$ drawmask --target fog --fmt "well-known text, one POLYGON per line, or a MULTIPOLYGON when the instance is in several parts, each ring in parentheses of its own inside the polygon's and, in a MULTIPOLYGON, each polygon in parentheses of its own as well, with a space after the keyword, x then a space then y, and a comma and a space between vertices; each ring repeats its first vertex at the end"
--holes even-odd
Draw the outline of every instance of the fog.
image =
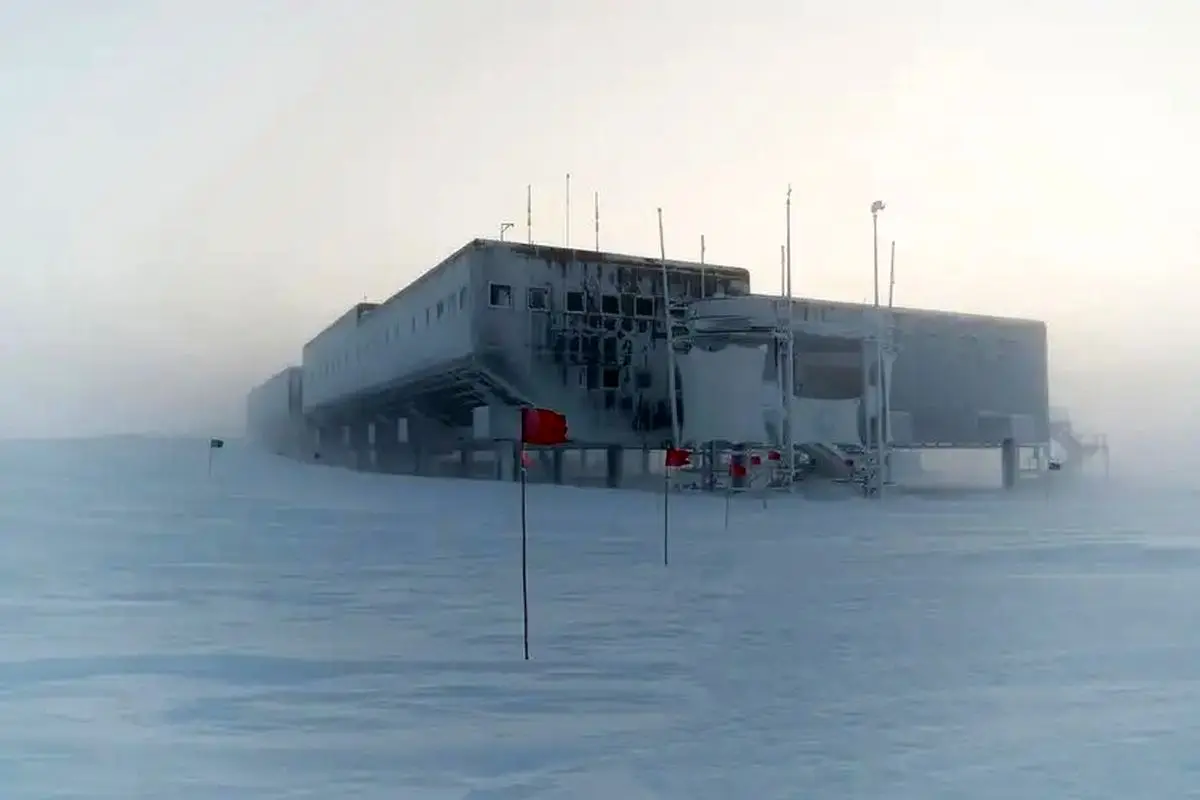
POLYGON ((786 186, 794 186, 795 284, 800 295, 858 301, 871 294, 871 200, 885 199, 880 239, 897 241, 897 299, 902 305, 1036 317, 1050 324, 1053 399, 1086 428, 1108 432, 1117 452, 1142 453, 1148 440, 1199 436, 1194 418, 1197 267, 1196 201, 1200 56, 1192 45, 1200 10, 1183 3, 1055 1, 1022 8, 984 3, 776 2, 727 3, 527 0, 494 6, 474 2, 128 2, 11 4, 0 10, 0 364, 0 437, 70 436, 130 432, 197 433, 240 430, 247 388, 299 358, 301 345, 354 301, 383 298, 473 236, 494 236, 506 220, 524 237, 525 186, 534 185, 533 238, 557 244, 564 240, 564 173, 572 172, 574 241, 592 244, 592 192, 600 192, 603 249, 657 253, 656 206, 664 209, 668 256, 696 257, 704 233, 709 260, 750 268, 757 291, 776 289, 786 186))

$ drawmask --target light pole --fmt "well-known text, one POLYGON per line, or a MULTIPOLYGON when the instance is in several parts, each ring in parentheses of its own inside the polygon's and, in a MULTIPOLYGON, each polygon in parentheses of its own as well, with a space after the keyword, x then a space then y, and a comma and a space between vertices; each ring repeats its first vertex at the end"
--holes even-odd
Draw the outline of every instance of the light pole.
POLYGON ((883 327, 880 309, 880 295, 878 245, 878 216, 887 206, 882 200, 872 202, 871 209, 873 228, 874 302, 876 333, 875 359, 876 363, 876 400, 875 407, 877 424, 876 429, 876 464, 877 496, 882 496, 885 481, 886 457, 885 449, 888 432, 885 420, 885 399, 883 343, 883 327))
POLYGON ((885 210, 886 206, 883 201, 877 200, 871 204, 871 210, 873 225, 873 251, 874 273, 874 304, 877 309, 880 305, 879 278, 878 243, 878 229, 877 225, 879 213, 885 210))
POLYGON ((505 241, 505 235, 508 230, 514 227, 514 223, 508 222, 504 222, 500 224, 499 237, 499 241, 505 241))

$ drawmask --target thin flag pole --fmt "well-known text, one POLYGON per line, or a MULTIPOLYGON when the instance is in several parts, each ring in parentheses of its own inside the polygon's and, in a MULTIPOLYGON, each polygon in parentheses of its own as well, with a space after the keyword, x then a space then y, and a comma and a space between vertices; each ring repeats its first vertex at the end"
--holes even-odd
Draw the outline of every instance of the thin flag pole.
POLYGON ((215 448, 210 445, 208 451, 207 472, 209 478, 212 474, 213 458, 213 453, 215 448))
POLYGON ((725 531, 728 531, 729 527, 730 513, 730 505, 733 488, 732 485, 732 474, 727 482, 727 487, 725 495, 724 524, 725 531))
POLYGON ((532 188, 531 184, 527 184, 527 243, 531 245, 533 244, 532 228, 532 188))
POLYGON ((666 567, 669 563, 669 509, 670 487, 670 476, 671 466, 664 466, 664 473, 663 519, 663 563, 666 567))
POLYGON ((600 250, 600 217, 599 196, 598 192, 594 192, 594 218, 595 240, 595 249, 598 253, 600 250))
POLYGON ((706 298, 706 248, 705 235, 701 233, 700 238, 700 260, 699 258, 701 277, 701 299, 706 298))
POLYGON ((762 507, 765 511, 768 507, 768 491, 770 483, 769 466, 767 467, 765 476, 763 474, 763 465, 760 460, 759 469, 756 475, 761 478, 766 477, 760 482, 761 490, 762 507))
POLYGON ((528 661, 530 657, 529 650, 529 615, 528 592, 527 547, 527 481, 525 459, 526 452, 525 447, 526 432, 525 415, 522 411, 520 428, 521 440, 518 446, 519 459, 518 466, 520 473, 521 539, 521 570, 523 625, 523 640, 524 660, 528 661))
POLYGON ((571 197, 570 190, 571 177, 569 172, 566 173, 565 188, 565 247, 570 248, 570 201, 571 197))

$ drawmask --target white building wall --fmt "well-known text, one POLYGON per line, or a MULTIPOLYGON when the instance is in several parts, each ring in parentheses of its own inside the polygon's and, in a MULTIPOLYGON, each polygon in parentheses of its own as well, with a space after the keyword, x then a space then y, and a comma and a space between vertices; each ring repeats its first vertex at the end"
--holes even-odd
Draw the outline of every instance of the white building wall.
POLYGON ((323 331, 303 348, 302 363, 304 389, 303 408, 305 413, 346 393, 352 379, 355 333, 357 324, 352 311, 323 331))
POLYGON ((471 352, 472 310, 476 302, 470 284, 473 250, 467 250, 458 254, 368 314, 359 326, 357 340, 357 365, 350 393, 388 385, 404 378, 468 356, 471 352))
POLYGON ((986 422, 989 417, 1025 418, 1011 435, 1030 443, 1049 440, 1048 350, 1046 325, 1040 322, 959 315, 899 309, 896 314, 897 355, 893 373, 892 410, 910 412, 914 438, 921 443, 999 444, 986 422))
POLYGON ((476 300, 471 289, 470 275, 472 250, 468 248, 459 252, 386 301, 358 315, 349 314, 306 345, 303 359, 305 412, 385 386, 404 378, 469 355, 471 351, 471 312, 476 300))
MULTIPOLYGON (((1046 441, 1049 434, 1046 324, 1040 322, 907 309, 884 312, 884 328, 893 330, 894 354, 885 358, 892 413, 903 416, 905 440, 921 443, 996 445, 1010 434, 1025 444, 1046 441)), ((881 327, 871 307, 806 299, 795 302, 794 317, 797 333, 824 337, 873 338, 881 327)), ((720 337, 720 332, 755 326, 761 331, 774 326, 779 318, 776 298, 761 296, 695 302, 694 313, 707 317, 697 323, 696 331, 720 337)), ((825 364, 845 358, 838 354, 811 354, 797 344, 798 370, 805 377, 803 395, 823 395, 831 378, 805 368, 805 362, 825 364)), ((848 402, 838 410, 809 405, 795 412, 797 417, 811 417, 817 429, 826 427, 820 418, 833 414, 844 422, 831 423, 844 438, 852 408, 848 402)), ((821 435, 819 429, 802 433, 807 423, 797 420, 797 438, 821 435)), ((867 412, 874 417, 878 412, 876 395, 867 395, 867 412)), ((861 397, 861 379, 852 390, 861 397)), ((850 400, 846 396, 820 398, 850 400)))
POLYGON ((762 443, 768 440, 765 420, 771 393, 764 393, 763 373, 768 350, 767 345, 747 346, 731 344, 718 350, 710 351, 695 348, 678 358, 685 400, 682 439, 687 442, 726 441, 740 443, 762 443))
POLYGON ((246 432, 249 438, 274 446, 287 441, 294 435, 298 425, 302 425, 301 406, 301 370, 297 367, 289 367, 273 376, 250 392, 247 397, 246 418, 246 432))

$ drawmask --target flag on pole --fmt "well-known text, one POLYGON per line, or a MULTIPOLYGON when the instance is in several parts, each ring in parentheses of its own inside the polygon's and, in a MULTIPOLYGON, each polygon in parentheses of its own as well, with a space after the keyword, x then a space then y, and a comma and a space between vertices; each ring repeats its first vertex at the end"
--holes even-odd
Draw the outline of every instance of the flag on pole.
POLYGON ((567 443, 568 427, 566 417, 558 412, 541 408, 521 408, 519 449, 520 447, 521 554, 524 659, 529 661, 529 635, 527 537, 527 468, 530 462, 529 455, 525 450, 525 445, 546 446, 555 446, 567 443))
POLYGON ((665 466, 669 468, 677 468, 686 466, 690 464, 690 452, 687 450, 672 448, 668 448, 665 455, 665 466))
POLYGON ((751 466, 760 466, 762 462, 761 456, 756 454, 751 456, 750 461, 751 466))
POLYGON ((774 462, 779 462, 781 459, 781 455, 779 451, 772 450, 768 452, 768 460, 774 462))
POLYGON ((567 443, 568 430, 566 416, 551 410, 539 408, 523 408, 521 419, 521 440, 523 444, 543 446, 553 446, 567 443))
POLYGON ((729 471, 730 476, 736 478, 744 478, 747 474, 747 470, 744 464, 731 461, 729 471))
POLYGON ((224 440, 217 438, 210 438, 207 463, 207 473, 211 478, 213 461, 213 454, 215 450, 220 449, 224 447, 224 440))

